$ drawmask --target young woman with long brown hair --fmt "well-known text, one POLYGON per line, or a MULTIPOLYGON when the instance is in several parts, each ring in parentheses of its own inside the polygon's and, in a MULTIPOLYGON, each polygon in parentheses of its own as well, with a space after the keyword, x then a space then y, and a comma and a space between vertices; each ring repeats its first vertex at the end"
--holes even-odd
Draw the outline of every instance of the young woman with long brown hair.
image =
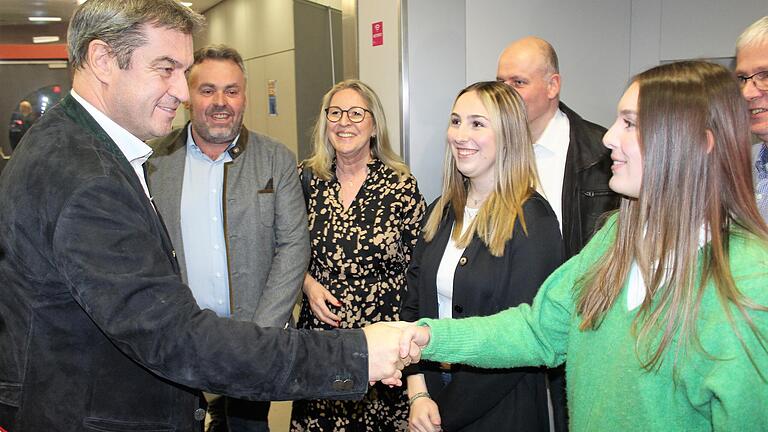
POLYGON ((636 76, 619 103, 617 120, 603 138, 614 159, 611 188, 624 195, 618 214, 611 216, 582 252, 553 273, 543 285, 532 306, 522 305, 490 317, 461 320, 424 320, 406 334, 425 347, 423 358, 488 367, 559 364, 567 360, 568 392, 572 431, 598 430, 691 431, 764 429, 768 423, 768 264, 768 233, 754 202, 750 157, 748 113, 731 72, 712 63, 687 61, 656 67, 636 76))

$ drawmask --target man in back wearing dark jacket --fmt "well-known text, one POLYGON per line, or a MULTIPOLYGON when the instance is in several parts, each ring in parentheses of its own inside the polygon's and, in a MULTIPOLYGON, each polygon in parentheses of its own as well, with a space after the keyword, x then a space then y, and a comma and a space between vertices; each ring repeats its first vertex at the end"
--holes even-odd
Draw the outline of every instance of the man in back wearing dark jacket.
MULTIPOLYGON (((608 182, 611 176, 610 167, 612 163, 609 150, 602 145, 602 138, 606 131, 603 127, 585 120, 561 102, 559 97, 561 80, 557 55, 553 47, 546 41, 537 37, 529 36, 513 42, 505 48, 498 61, 497 79, 515 88, 525 102, 529 125, 532 136, 540 183, 539 190, 545 197, 557 215, 565 245, 566 259, 578 253, 596 230, 596 226, 603 213, 618 208, 619 196, 609 189, 608 182)), ((563 372, 561 367, 550 375, 554 413, 555 430, 567 431, 567 415, 563 372)))
POLYGON ((418 355, 417 347, 401 358, 397 347, 400 330, 381 323, 360 330, 312 332, 272 328, 217 317, 212 310, 200 310, 189 288, 181 282, 176 254, 147 188, 142 165, 152 152, 143 140, 168 135, 177 107, 189 97, 184 73, 192 64, 192 31, 203 23, 202 17, 173 0, 90 0, 79 7, 70 21, 68 36, 69 58, 74 71, 72 92, 32 127, 0 177, 0 282, 0 428, 15 432, 94 430, 200 431, 205 412, 201 405, 200 390, 254 400, 305 398, 362 398, 371 379, 399 383, 400 369, 418 355))

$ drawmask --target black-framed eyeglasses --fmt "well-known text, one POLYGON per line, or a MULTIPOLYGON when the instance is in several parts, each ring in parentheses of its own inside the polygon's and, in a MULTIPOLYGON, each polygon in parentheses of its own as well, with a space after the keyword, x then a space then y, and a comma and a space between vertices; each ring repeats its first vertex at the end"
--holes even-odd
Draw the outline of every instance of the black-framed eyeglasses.
POLYGON ((739 84, 741 88, 744 88, 749 80, 753 80, 752 81, 757 89, 763 91, 768 90, 768 70, 764 71, 760 71, 749 76, 738 75, 737 78, 739 84))
POLYGON ((366 113, 373 113, 365 108, 359 107, 351 107, 345 111, 339 107, 335 106, 332 106, 325 109, 326 116, 327 120, 334 123, 340 121, 344 113, 347 113, 348 120, 354 123, 358 123, 362 122, 365 118, 366 113))

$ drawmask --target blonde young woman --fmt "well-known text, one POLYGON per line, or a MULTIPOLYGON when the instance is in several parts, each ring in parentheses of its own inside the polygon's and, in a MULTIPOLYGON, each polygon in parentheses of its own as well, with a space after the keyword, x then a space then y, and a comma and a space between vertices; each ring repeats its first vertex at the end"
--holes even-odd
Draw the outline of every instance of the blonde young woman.
MULTIPOLYGON (((617 120, 606 134, 603 143, 612 150, 613 170, 610 187, 624 196, 618 215, 611 217, 580 254, 570 260, 547 279, 532 305, 513 308, 490 317, 461 320, 427 320, 407 331, 419 344, 429 343, 422 356, 435 360, 467 363, 484 367, 561 364, 567 358, 568 396, 572 431, 730 431, 765 430, 768 420, 768 245, 768 234, 755 204, 751 174, 748 112, 732 74, 724 67, 704 62, 680 62, 654 68, 636 76, 619 103, 617 120)), ((436 430, 436 425, 417 430, 436 430)))
MULTIPOLYGON (((365 84, 356 80, 347 80, 336 85, 325 95, 314 131, 313 155, 300 168, 308 210, 311 252, 310 265, 303 286, 304 297, 297 327, 310 329, 357 328, 373 322, 398 320, 401 300, 406 288, 405 272, 418 236, 425 205, 414 178, 405 164, 391 149, 383 109, 376 94, 365 84)), ((363 401, 314 400, 294 402, 291 430, 399 431, 407 429, 407 400, 403 388, 391 388, 380 383, 372 386, 363 401)))
MULTIPOLYGON (((403 320, 489 315, 522 303, 530 303, 544 280, 562 262, 564 252, 557 218, 547 201, 536 192, 537 177, 534 153, 522 99, 511 87, 499 82, 480 82, 467 87, 459 93, 454 103, 447 132, 447 146, 444 164, 442 196, 430 206, 422 238, 417 245, 408 275, 408 291, 401 315, 403 320)), ((544 370, 539 368, 489 369, 426 362, 413 366, 407 381, 410 400, 410 428, 417 430, 433 423, 440 424, 446 431, 549 431, 546 387, 544 370)))

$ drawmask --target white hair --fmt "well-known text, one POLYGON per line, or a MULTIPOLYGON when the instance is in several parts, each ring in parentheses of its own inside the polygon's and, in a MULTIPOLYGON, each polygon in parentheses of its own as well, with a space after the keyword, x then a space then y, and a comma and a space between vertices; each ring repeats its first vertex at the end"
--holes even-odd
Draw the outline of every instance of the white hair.
POLYGON ((736 42, 736 51, 737 53, 743 48, 750 45, 757 45, 768 42, 768 16, 764 16, 747 27, 738 38, 736 42))

